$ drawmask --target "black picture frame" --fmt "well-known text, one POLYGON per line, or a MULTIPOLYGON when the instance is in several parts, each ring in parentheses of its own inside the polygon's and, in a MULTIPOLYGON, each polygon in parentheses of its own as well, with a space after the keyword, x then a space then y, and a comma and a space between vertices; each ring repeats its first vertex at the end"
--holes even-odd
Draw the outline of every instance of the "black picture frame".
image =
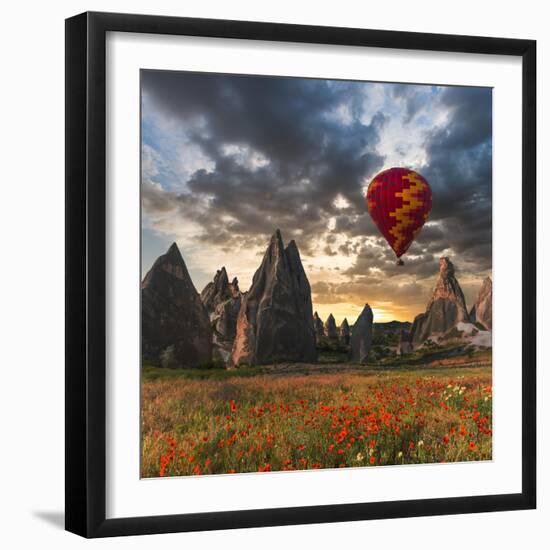
POLYGON ((536 508, 536 227, 536 41, 526 40, 249 22, 89 12, 66 19, 66 529, 81 536, 96 537, 239 528, 527 509, 536 508), (106 75, 106 35, 108 31, 276 41, 503 55, 520 57, 522 61, 522 228, 523 232, 522 255, 522 489, 521 493, 480 496, 236 511, 106 519, 106 411, 106 301, 106 190, 105 161, 106 116, 105 105, 106 75))

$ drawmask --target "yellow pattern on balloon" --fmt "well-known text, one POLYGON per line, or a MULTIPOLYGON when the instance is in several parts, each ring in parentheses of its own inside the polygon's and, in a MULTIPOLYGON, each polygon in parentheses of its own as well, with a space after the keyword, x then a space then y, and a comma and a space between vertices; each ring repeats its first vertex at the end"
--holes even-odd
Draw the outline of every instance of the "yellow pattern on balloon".
POLYGON ((389 231, 396 239, 395 247, 398 248, 405 239, 405 237, 402 231, 415 223, 407 214, 424 205, 424 203, 415 193, 424 189, 425 187, 424 183, 418 178, 414 172, 410 172, 409 175, 402 177, 410 182, 411 186, 405 189, 401 192, 396 192, 394 196, 402 198, 402 206, 388 215, 396 219, 396 223, 389 231))

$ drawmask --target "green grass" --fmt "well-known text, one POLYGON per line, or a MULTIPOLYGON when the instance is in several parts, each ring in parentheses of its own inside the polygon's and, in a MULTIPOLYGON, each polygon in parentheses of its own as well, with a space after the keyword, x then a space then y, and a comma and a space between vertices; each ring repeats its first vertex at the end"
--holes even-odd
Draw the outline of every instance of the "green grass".
MULTIPOLYGON (((323 349, 318 351, 318 362, 312 365, 298 363, 288 370, 288 363, 282 364, 287 366, 285 374, 308 374, 312 371, 319 372, 325 368, 332 371, 341 367, 343 371, 351 369, 358 373, 395 372, 395 371, 412 372, 424 369, 432 373, 439 373, 448 372, 451 367, 457 369, 487 365, 491 360, 491 350, 475 351, 465 351, 456 346, 449 346, 433 349, 422 349, 405 356, 394 356, 364 365, 349 362, 347 352, 335 349, 323 349), (426 367, 431 362, 446 358, 451 355, 458 363, 447 366, 438 366, 426 367), (461 359, 467 360, 467 364, 459 365, 461 359)), ((271 366, 242 366, 230 369, 221 368, 210 365, 204 367, 179 369, 161 368, 153 362, 145 360, 142 369, 142 381, 186 379, 191 380, 226 380, 236 378, 247 378, 272 373, 277 374, 279 365, 271 366)))
POLYGON ((346 351, 326 349, 321 349, 323 350, 318 350, 318 363, 344 363, 348 361, 348 354, 346 351))
POLYGON ((214 368, 202 369, 198 368, 180 369, 174 369, 162 368, 149 364, 144 364, 141 373, 142 381, 190 379, 191 380, 225 380, 233 378, 256 376, 262 373, 261 367, 241 367, 236 369, 214 368))

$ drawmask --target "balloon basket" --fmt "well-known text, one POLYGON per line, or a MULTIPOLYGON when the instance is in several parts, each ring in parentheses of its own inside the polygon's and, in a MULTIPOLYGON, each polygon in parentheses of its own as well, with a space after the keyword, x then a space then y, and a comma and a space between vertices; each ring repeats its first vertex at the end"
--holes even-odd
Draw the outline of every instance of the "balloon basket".
POLYGON ((404 264, 403 260, 399 259, 398 259, 396 263, 397 266, 403 266, 404 264))

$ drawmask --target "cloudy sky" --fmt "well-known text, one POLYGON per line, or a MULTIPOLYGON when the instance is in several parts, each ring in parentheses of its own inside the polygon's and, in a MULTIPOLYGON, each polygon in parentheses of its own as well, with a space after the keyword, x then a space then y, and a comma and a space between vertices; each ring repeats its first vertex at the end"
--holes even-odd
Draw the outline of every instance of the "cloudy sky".
POLYGON ((223 264, 231 277, 238 277, 242 291, 248 289, 272 233, 279 227, 285 241, 296 239, 312 289, 314 307, 324 320, 331 311, 339 322, 345 317, 352 322, 367 301, 373 308, 376 321, 409 320, 424 310, 435 280, 439 256, 451 256, 470 308, 484 276, 491 274, 492 236, 492 96, 491 89, 267 77, 142 70, 142 273, 146 273, 157 256, 176 240, 199 293, 223 264), (432 186, 433 202, 431 217, 404 258, 405 266, 395 266, 395 256, 368 215, 363 197, 370 181, 381 170, 399 165, 419 171, 432 186))

